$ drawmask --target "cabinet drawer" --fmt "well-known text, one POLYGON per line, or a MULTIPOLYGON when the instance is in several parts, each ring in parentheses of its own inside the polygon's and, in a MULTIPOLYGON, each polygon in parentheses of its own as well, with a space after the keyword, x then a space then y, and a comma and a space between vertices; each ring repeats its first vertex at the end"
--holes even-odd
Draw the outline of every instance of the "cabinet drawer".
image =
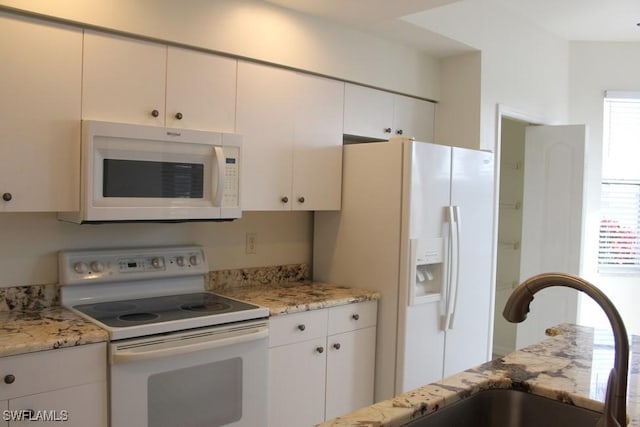
POLYGON ((8 399, 92 382, 106 381, 106 343, 97 343, 87 345, 25 354, 0 358, 0 400, 8 399), (7 384, 5 379, 10 375, 14 379, 12 383, 7 384))
POLYGON ((365 302, 350 304, 329 308, 328 331, 329 335, 350 331, 376 325, 377 315, 377 301, 369 301, 365 302))
POLYGON ((326 336, 328 312, 323 309, 300 313, 278 316, 270 318, 270 330, 269 334, 270 342, 270 347, 273 347, 303 341, 326 336))

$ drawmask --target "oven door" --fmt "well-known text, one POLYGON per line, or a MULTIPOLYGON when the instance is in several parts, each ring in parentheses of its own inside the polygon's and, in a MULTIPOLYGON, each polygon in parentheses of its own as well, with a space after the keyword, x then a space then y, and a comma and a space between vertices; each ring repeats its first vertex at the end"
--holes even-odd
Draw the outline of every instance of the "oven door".
POLYGON ((252 427, 264 424, 267 412, 267 372, 268 322, 263 320, 241 323, 110 343, 110 405, 111 427, 208 427, 228 425, 252 427))

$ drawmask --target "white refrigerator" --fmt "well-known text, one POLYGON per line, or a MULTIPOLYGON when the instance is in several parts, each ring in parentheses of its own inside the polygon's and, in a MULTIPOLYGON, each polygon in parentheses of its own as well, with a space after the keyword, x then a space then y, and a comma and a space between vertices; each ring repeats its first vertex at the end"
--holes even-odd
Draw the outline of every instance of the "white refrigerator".
POLYGON ((338 212, 316 212, 314 222, 313 276, 315 280, 380 291, 376 344, 375 400, 379 401, 477 365, 490 359, 493 304, 492 284, 494 186, 493 153, 399 139, 389 142, 344 145, 342 210, 338 212))

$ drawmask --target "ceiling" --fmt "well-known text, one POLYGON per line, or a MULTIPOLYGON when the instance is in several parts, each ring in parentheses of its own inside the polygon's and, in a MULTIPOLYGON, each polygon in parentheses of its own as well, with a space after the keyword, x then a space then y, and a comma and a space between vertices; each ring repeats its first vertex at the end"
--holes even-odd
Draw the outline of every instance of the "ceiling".
POLYGON ((446 7, 456 3, 455 7, 468 8, 469 13, 476 13, 479 4, 501 9, 508 13, 515 14, 555 35, 570 41, 617 41, 640 42, 640 26, 636 25, 640 20, 640 0, 634 0, 392 0, 266 0, 274 4, 341 23, 362 30, 395 40, 426 51, 436 56, 444 56, 470 50, 471 48, 434 32, 430 30, 429 11, 441 7, 446 7))

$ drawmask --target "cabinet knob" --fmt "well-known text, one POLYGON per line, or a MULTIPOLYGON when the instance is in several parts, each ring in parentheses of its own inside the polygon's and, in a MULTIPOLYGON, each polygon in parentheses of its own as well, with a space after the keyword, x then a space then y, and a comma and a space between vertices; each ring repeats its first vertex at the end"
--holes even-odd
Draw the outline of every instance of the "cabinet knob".
POLYGON ((305 198, 301 196, 298 198, 298 202, 300 203, 304 203, 305 202, 305 198))
POLYGON ((333 347, 335 350, 339 350, 341 347, 340 343, 335 343, 334 345, 333 343, 333 347))
POLYGON ((7 202, 12 200, 12 194, 7 192, 2 194, 2 199, 7 202))
POLYGON ((352 319, 357 321, 357 319, 358 321, 360 317, 359 314, 355 313, 357 314, 353 314, 352 317, 352 319))
POLYGON ((396 132, 397 135, 401 135, 403 134, 403 130, 402 129, 398 129, 396 132))
POLYGON ((158 116, 159 118, 159 111, 155 109, 153 110, 152 110, 151 114, 152 116, 157 118, 158 116))
POLYGON ((183 114, 181 112, 177 112, 175 115, 175 117, 177 120, 181 120, 183 118, 183 114))
POLYGON ((388 128, 384 128, 384 133, 391 133, 392 130, 389 126, 388 128))
POLYGON ((12 374, 7 374, 9 375, 5 375, 4 380, 5 384, 11 384, 15 382, 15 376, 12 374))
POLYGON ((304 331, 306 328, 306 326, 304 324, 300 324, 299 326, 298 324, 298 328, 300 331, 304 331))
POLYGON ((324 348, 320 346, 321 347, 317 347, 316 350, 317 352, 321 354, 322 353, 324 352, 324 348))
POLYGON ((281 196, 281 202, 284 203, 288 203, 289 200, 287 196, 283 196, 282 198, 281 196))

